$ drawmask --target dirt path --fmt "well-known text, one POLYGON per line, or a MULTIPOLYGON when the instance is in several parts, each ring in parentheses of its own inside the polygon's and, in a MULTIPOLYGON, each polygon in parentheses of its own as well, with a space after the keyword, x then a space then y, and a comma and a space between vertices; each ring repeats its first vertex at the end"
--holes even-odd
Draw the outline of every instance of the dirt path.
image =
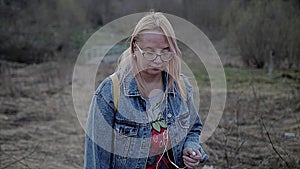
MULTIPOLYGON (((0 168, 83 168, 84 132, 80 125, 73 107, 71 91, 71 85, 72 65, 50 62, 37 65, 15 65, 6 62, 1 64, 1 68, 0 99, 0 168)), ((296 168, 300 166, 300 143, 299 138, 300 130, 300 106, 299 91, 291 88, 283 92, 271 93, 265 93, 258 86, 255 96, 250 87, 242 91, 228 91, 226 108, 219 126, 213 135, 203 146, 210 156, 207 165, 211 165, 215 168, 289 168, 296 168)), ((205 121, 210 102, 210 95, 209 90, 200 90, 203 120, 205 121)), ((112 66, 102 67, 101 71, 113 70, 112 66)), ((100 80, 105 76, 99 75, 100 80)))
POLYGON ((67 72, 63 73, 62 65, 50 62, 37 65, 31 65, 23 68, 15 69, 11 69, 7 67, 6 71, 2 72, 2 76, 7 80, 1 84, 1 88, 7 90, 1 90, 0 100, 1 100, 0 110, 1 130, 0 134, 1 154, 1 161, 0 168, 82 168, 83 160, 84 132, 77 119, 72 104, 70 78, 66 78, 67 72))

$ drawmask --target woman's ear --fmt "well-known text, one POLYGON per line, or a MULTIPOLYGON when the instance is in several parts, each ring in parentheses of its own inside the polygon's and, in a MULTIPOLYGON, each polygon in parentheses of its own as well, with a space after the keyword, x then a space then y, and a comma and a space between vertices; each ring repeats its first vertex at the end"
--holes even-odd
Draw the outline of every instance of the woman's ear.
POLYGON ((134 38, 132 41, 131 48, 131 52, 134 59, 136 59, 136 54, 135 53, 136 47, 135 42, 136 44, 136 40, 134 38))
POLYGON ((133 58, 136 59, 136 56, 133 52, 133 58))
POLYGON ((137 40, 133 39, 131 45, 131 51, 133 55, 134 53, 134 52, 136 49, 136 44, 135 46, 136 41, 137 40))

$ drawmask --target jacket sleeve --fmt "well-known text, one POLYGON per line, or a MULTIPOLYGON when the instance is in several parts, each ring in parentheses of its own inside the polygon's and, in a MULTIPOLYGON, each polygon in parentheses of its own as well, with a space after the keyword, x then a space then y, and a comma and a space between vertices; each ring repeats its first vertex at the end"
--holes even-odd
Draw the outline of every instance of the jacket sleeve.
POLYGON ((113 130, 112 126, 114 117, 114 111, 113 107, 114 107, 112 99, 112 85, 111 80, 107 77, 100 85, 96 91, 92 99, 89 110, 88 115, 86 126, 86 139, 85 144, 84 167, 86 169, 97 169, 95 168, 108 169, 112 164, 112 155, 111 151, 112 141, 112 134, 113 130))
POLYGON ((186 77, 182 78, 184 79, 186 86, 188 94, 187 99, 187 104, 190 114, 191 117, 190 118, 191 122, 190 125, 191 125, 184 144, 184 149, 187 148, 191 148, 198 149, 200 152, 202 156, 201 163, 205 162, 208 158, 208 156, 203 149, 200 144, 200 138, 202 127, 203 127, 202 122, 199 115, 198 116, 198 112, 196 109, 193 97, 193 90, 191 85, 186 77))

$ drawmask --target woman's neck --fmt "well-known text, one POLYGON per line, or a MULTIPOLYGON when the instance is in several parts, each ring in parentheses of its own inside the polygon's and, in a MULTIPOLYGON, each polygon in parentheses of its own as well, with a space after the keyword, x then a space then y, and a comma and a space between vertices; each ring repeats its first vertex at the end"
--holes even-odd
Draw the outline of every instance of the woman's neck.
POLYGON ((163 89, 163 85, 162 74, 159 74, 155 76, 151 75, 145 74, 141 72, 140 77, 140 78, 142 78, 137 80, 141 80, 141 81, 143 85, 146 90, 146 91, 143 92, 143 95, 146 95, 147 98, 148 96, 153 90, 157 90, 157 89, 161 90, 163 89))
POLYGON ((158 83, 162 82, 162 75, 161 73, 156 75, 150 75, 146 73, 140 72, 141 76, 146 83, 158 83))

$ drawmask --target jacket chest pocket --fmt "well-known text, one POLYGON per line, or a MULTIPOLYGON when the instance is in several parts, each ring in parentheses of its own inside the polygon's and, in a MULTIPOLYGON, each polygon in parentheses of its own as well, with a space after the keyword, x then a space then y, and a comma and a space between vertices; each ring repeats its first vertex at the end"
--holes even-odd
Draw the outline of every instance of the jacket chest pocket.
POLYGON ((129 126, 125 124, 116 124, 116 130, 117 134, 125 137, 132 137, 137 136, 138 132, 138 128, 135 126, 129 126))
POLYGON ((182 141, 185 140, 186 137, 190 127, 191 122, 190 121, 190 116, 189 112, 184 112, 186 113, 179 115, 180 116, 176 117, 175 122, 174 124, 170 126, 170 134, 172 134, 171 139, 172 139, 172 143, 173 145, 177 145, 182 144, 182 141))
POLYGON ((138 132, 138 127, 133 125, 128 125, 128 123, 126 122, 122 122, 120 123, 116 123, 115 126, 115 133, 116 131, 115 138, 114 143, 115 143, 114 147, 115 158, 114 167, 120 169, 125 169, 127 164, 125 163, 129 160, 127 160, 130 155, 131 151, 131 148, 134 147, 136 136, 137 138, 138 132))
POLYGON ((179 116, 177 121, 179 125, 182 129, 188 129, 190 126, 190 114, 187 112, 179 116))

